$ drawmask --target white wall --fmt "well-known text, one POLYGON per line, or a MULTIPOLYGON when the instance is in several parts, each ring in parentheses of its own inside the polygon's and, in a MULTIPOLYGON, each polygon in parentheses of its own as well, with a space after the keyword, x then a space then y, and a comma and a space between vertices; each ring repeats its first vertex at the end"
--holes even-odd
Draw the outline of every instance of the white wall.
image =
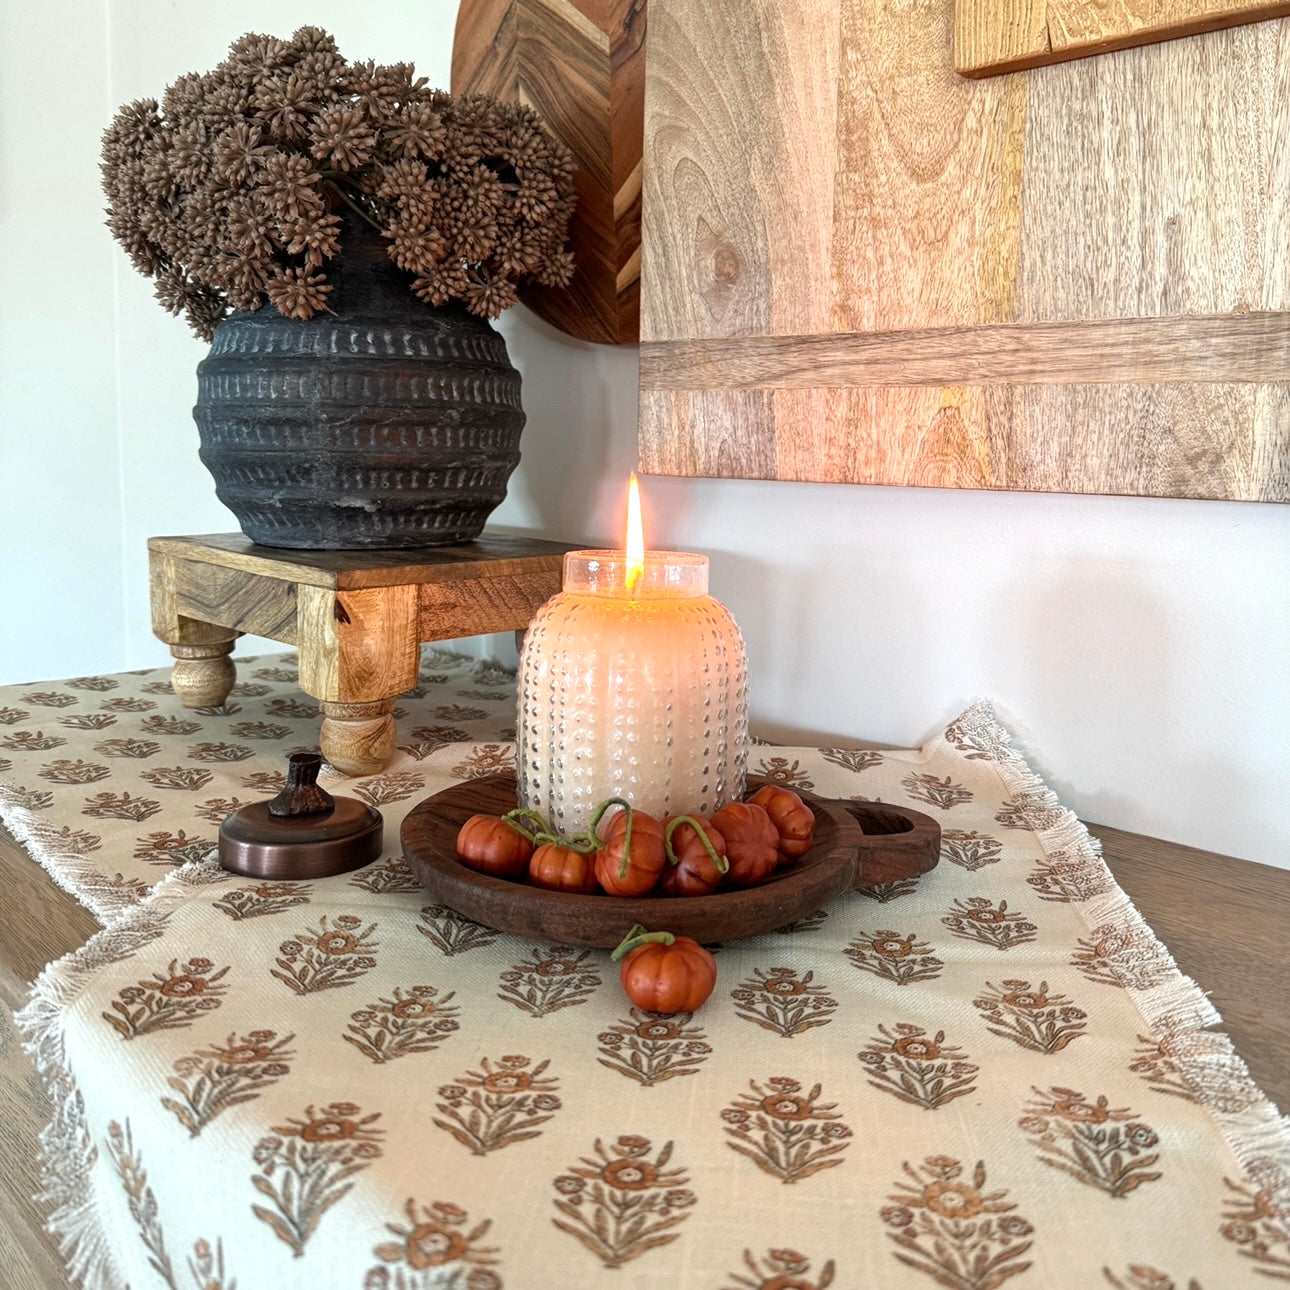
MULTIPOLYGON (((991 698, 1035 766, 1084 818, 1290 868, 1290 677, 1290 511, 1286 507, 1157 500, 652 478, 643 482, 650 545, 708 552, 714 590, 740 621, 751 657, 753 722, 762 734, 807 742, 860 738, 914 745, 976 698, 991 698)), ((160 309, 101 226, 96 164, 99 133, 119 103, 158 92, 183 71, 209 69, 244 30, 286 34, 306 21, 329 28, 348 57, 412 62, 435 83, 447 86, 455 3, 396 0, 363 9, 334 0, 213 0, 201 7, 174 0, 110 0, 104 5, 60 0, 55 20, 13 0, 0 0, 0 278, 0 523, 6 610, 0 630, 0 683, 162 664, 169 655, 148 633, 146 537, 235 529, 198 460, 190 411, 202 346, 160 309), (56 65, 58 92, 42 92, 39 73, 56 65)), ((525 383, 525 458, 495 525, 575 542, 619 545, 625 477, 635 460, 636 350, 577 343, 517 308, 501 324, 525 383)))

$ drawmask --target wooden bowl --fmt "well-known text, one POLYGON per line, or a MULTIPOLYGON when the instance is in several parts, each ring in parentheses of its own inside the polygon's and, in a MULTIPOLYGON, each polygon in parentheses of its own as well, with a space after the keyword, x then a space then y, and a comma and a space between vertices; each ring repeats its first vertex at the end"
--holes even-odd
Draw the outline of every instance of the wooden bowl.
MULTIPOLYGON (((801 793, 816 815, 815 843, 804 856, 777 869, 769 880, 757 886, 694 897, 647 896, 636 898, 560 893, 494 877, 469 868, 458 859, 455 839, 464 820, 477 813, 500 815, 516 806, 516 780, 508 774, 467 781, 428 797, 409 812, 400 830, 404 857, 425 888, 444 906, 494 929, 546 942, 613 949, 635 923, 712 943, 772 931, 820 909, 845 891, 922 874, 938 863, 941 829, 937 822, 919 812, 884 804, 829 800, 801 793)), ((749 793, 767 781, 751 777, 749 793)))

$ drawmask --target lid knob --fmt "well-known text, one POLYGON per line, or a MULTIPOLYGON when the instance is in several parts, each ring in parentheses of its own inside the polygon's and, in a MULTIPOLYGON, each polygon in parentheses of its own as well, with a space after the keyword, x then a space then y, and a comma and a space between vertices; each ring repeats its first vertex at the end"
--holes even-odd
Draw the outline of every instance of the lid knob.
POLYGON ((334 798, 316 782, 323 759, 319 753, 299 752, 289 755, 287 782, 282 791, 267 804, 268 813, 275 817, 291 817, 321 814, 334 810, 334 798))

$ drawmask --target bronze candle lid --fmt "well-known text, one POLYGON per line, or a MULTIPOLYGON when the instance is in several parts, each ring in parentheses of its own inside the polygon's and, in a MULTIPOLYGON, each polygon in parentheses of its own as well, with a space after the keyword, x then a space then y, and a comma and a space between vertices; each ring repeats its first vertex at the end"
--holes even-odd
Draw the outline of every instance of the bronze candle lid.
POLYGON ((221 866, 233 872, 257 878, 284 879, 313 879, 351 871, 378 859, 382 848, 383 822, 379 812, 354 798, 332 796, 315 782, 323 759, 316 753, 293 753, 289 759, 287 785, 275 799, 245 806, 226 817, 219 829, 218 849, 221 866))

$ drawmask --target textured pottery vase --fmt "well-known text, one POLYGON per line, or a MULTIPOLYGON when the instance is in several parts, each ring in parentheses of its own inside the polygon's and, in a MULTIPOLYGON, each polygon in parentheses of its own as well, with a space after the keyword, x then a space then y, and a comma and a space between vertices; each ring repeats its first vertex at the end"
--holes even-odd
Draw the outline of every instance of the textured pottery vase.
POLYGON ((485 320, 456 305, 432 308, 411 293, 411 276, 390 263, 379 234, 354 218, 344 228, 342 253, 326 265, 331 311, 303 321, 284 318, 269 304, 254 312, 236 312, 217 326, 209 356, 198 366, 198 399, 193 413, 200 432, 200 457, 215 479, 217 496, 235 515, 244 534, 257 544, 300 549, 391 549, 467 542, 478 536, 491 512, 500 504, 519 458, 519 441, 525 418, 520 403, 520 376, 510 362, 503 337, 485 320))

